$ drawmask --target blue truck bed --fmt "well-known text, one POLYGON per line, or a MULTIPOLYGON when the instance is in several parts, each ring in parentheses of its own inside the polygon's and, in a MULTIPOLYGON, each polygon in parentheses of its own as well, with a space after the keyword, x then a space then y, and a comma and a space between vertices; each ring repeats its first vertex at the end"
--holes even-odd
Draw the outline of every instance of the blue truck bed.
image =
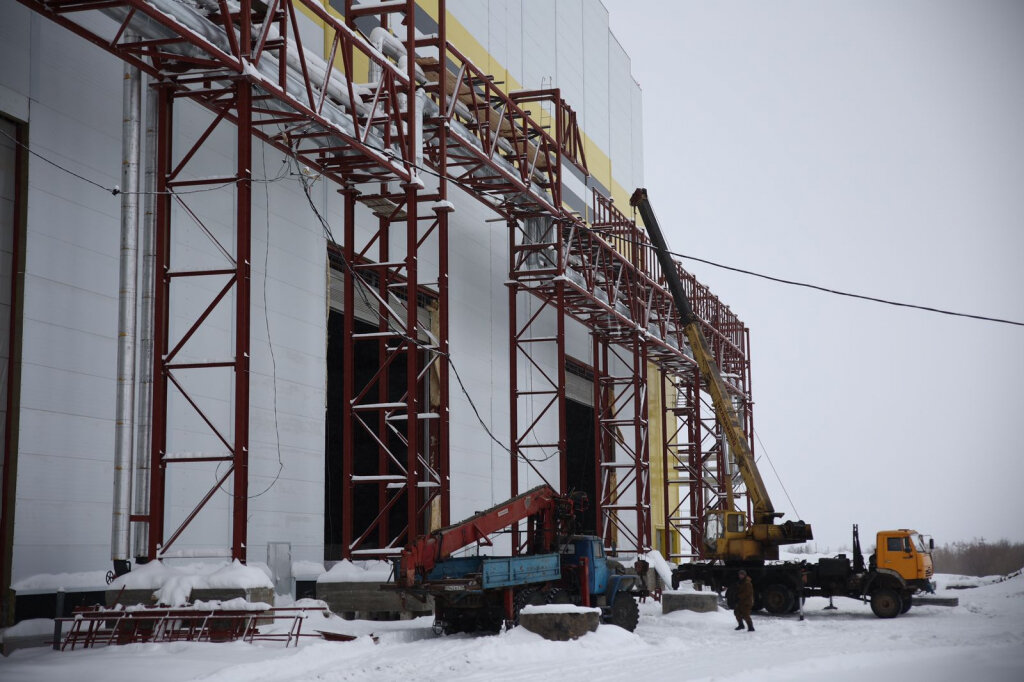
POLYGON ((426 583, 438 583, 454 579, 465 579, 475 574, 480 575, 482 589, 503 588, 557 580, 561 577, 560 555, 556 554, 540 554, 511 557, 478 556, 453 558, 438 563, 427 576, 426 583))

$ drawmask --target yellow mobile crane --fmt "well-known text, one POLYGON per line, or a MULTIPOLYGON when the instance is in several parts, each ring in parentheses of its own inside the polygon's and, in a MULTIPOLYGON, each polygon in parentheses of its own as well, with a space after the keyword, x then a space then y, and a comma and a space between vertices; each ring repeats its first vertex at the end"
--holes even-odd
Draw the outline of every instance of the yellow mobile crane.
POLYGON ((683 288, 675 262, 670 255, 645 189, 639 187, 632 196, 630 203, 639 211, 647 229, 702 377, 706 380, 718 420, 721 425, 751 501, 753 516, 748 526, 745 513, 735 510, 731 482, 727 489, 726 508, 707 511, 704 541, 708 558, 729 561, 758 561, 778 559, 780 545, 801 543, 813 538, 811 526, 801 521, 791 521, 781 524, 775 523, 783 514, 776 512, 754 460, 741 421, 695 314, 683 288))
POLYGON ((730 481, 725 508, 707 511, 704 538, 706 560, 682 565, 673 572, 673 589, 683 580, 692 580, 696 586, 707 585, 719 593, 725 588, 728 602, 741 568, 754 580, 755 606, 779 614, 797 610, 800 596, 843 596, 870 601, 873 612, 881 618, 892 618, 911 609, 912 596, 922 591, 933 591, 932 540, 908 528, 877 533, 876 551, 865 565, 856 524, 853 528, 853 561, 842 554, 834 558, 824 558, 816 562, 764 562, 778 559, 780 545, 801 543, 813 538, 811 526, 801 521, 776 522, 783 514, 776 512, 755 463, 742 424, 685 292, 644 188, 640 188, 631 196, 631 205, 638 209, 647 229, 695 359, 712 398, 713 404, 752 503, 753 517, 748 525, 745 513, 735 510, 730 481))

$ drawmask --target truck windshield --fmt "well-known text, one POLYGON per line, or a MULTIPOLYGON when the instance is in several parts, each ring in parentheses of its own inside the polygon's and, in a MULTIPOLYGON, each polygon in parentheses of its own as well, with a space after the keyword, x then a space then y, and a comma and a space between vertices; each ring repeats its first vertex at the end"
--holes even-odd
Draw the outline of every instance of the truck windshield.
POLYGON ((723 532, 720 515, 716 514, 709 514, 706 518, 705 534, 704 541, 710 547, 714 547, 716 541, 722 536, 723 532))
POLYGON ((915 534, 911 536, 913 543, 915 550, 920 553, 924 553, 928 552, 927 544, 922 536, 918 534, 915 534))

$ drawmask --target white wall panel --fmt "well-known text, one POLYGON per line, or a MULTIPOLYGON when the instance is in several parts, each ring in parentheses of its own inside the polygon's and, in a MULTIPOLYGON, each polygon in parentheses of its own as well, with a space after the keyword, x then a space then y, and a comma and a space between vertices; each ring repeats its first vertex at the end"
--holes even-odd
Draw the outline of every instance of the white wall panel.
POLYGON ((468 32, 477 37, 481 44, 485 43, 489 24, 488 13, 488 2, 481 2, 477 0, 450 0, 447 4, 448 12, 454 16, 464 26, 468 32))
POLYGON ((522 17, 523 24, 522 33, 522 70, 521 81, 525 88, 551 87, 555 79, 557 64, 556 39, 556 3, 544 1, 529 1, 523 2, 522 17))
POLYGON ((33 15, 29 9, 13 0, 0 0, 0 16, 4 17, 0 24, 0 62, 3 66, 0 70, 0 111, 23 120, 27 119, 28 94, 30 87, 31 23, 33 15))
MULTIPOLYGON (((15 575, 105 568, 109 559, 117 305, 118 199, 37 160, 31 162, 25 310, 25 368, 22 398, 15 575), (75 500, 76 513, 68 516, 65 500, 75 500)), ((323 554, 323 475, 327 281, 324 231, 294 177, 253 188, 250 450, 250 499, 249 556, 263 561, 266 541, 290 541, 294 558, 320 560, 323 554)), ((621 49, 609 42, 606 10, 599 4, 580 0, 483 2, 452 0, 448 9, 525 88, 555 85, 579 114, 589 137, 613 158, 615 173, 640 178, 640 100, 621 49)), ((1 85, 22 98, 32 96, 31 144, 48 157, 107 186, 119 183, 121 64, 101 50, 36 17, 12 0, 0 0, 1 85)), ((456 210, 450 224, 450 332, 452 359, 487 427, 503 445, 509 442, 508 229, 486 207, 451 187, 456 210)), ((486 434, 453 376, 451 383, 451 513, 455 520, 508 497, 510 455, 486 434)), ((174 465, 168 483, 168 531, 189 513, 217 476, 216 464, 174 465)), ((229 493, 219 493, 175 550, 225 549, 230 538, 229 493)), ((218 451, 224 448, 181 399, 171 405, 170 451, 218 451)), ((222 358, 232 350, 233 303, 226 300, 183 354, 193 358, 222 358)), ((233 173, 235 128, 222 122, 191 164, 188 177, 233 173)), ((187 202, 233 250, 234 192, 229 190, 190 195, 187 202)), ((174 263, 223 264, 215 246, 175 209, 174 263)), ((221 424, 231 420, 230 369, 184 379, 221 424)), ((184 331, 218 287, 206 281, 176 288, 171 316, 176 333, 184 331)), ((190 145, 210 120, 209 112, 184 103, 175 110, 175 146, 190 145)), ((313 201, 341 241, 343 199, 324 181, 311 186, 313 201)), ((284 169, 280 153, 254 148, 255 175, 274 178, 284 169)), ((589 360, 590 338, 580 326, 569 325, 569 354, 589 360)), ((377 219, 360 205, 356 214, 359 235, 376 229, 377 219)), ((540 477, 520 462, 520 490, 540 482, 540 477)), ((421 260, 421 280, 428 281, 437 263, 427 254, 421 260)), ((536 464, 552 480, 557 480, 557 459, 536 464)), ((392 260, 404 256, 404 240, 392 239, 392 260)), ((555 434, 546 423, 536 436, 549 441, 555 434)), ((551 369, 555 360, 538 351, 538 362, 551 369)), ((303 38, 314 43, 318 33, 303 25, 303 38)), ((538 303, 522 298, 523 316, 538 303)))
POLYGON ((587 123, 584 94, 583 36, 581 29, 583 18, 583 0, 556 0, 556 34, 555 39, 557 43, 555 85, 561 89, 562 96, 579 115, 581 123, 586 130, 587 123))
POLYGON ((630 73, 630 59, 613 35, 609 35, 609 155, 611 159, 613 176, 628 192, 633 189, 632 176, 632 137, 633 133, 632 118, 632 89, 635 84, 630 73))
POLYGON ((633 161, 632 165, 633 179, 632 185, 639 187, 644 185, 643 144, 644 144, 642 98, 642 93, 639 85, 634 84, 632 91, 632 127, 633 131, 632 142, 633 161))
POLYGON ((610 156, 609 141, 609 48, 608 13, 600 3, 587 3, 582 14, 581 28, 583 45, 584 123, 587 134, 596 145, 610 156))

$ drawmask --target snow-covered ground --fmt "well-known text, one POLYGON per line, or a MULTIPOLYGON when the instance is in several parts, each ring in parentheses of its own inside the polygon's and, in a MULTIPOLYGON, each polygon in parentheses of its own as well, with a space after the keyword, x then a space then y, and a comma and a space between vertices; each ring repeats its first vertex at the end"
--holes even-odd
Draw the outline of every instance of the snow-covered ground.
POLYGON ((837 611, 825 611, 826 599, 808 599, 804 619, 754 615, 756 633, 736 632, 731 612, 661 614, 661 605, 650 601, 641 606, 641 619, 635 634, 608 625, 574 642, 549 642, 519 627, 495 636, 434 636, 428 618, 402 622, 347 621, 311 615, 303 631, 330 630, 360 636, 350 643, 306 639, 298 649, 271 642, 259 645, 194 643, 135 645, 59 653, 43 648, 21 650, 0 661, 0 678, 3 682, 66 680, 117 682, 176 682, 186 680, 209 682, 333 682, 347 680, 494 680, 553 679, 595 682, 632 679, 797 682, 850 682, 884 678, 908 681, 1019 682, 1024 679, 1024 575, 1001 581, 938 575, 939 596, 959 596, 960 607, 919 607, 894 620, 876 619, 867 606, 851 599, 836 599, 837 611), (963 590, 945 589, 952 584, 979 586, 963 590))

